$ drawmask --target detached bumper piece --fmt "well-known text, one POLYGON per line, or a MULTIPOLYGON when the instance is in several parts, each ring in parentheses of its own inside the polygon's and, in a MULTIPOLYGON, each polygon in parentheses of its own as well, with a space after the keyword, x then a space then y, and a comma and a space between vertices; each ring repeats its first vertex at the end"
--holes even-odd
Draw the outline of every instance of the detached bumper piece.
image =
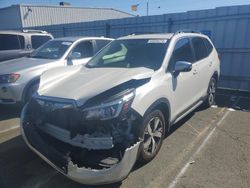
POLYGON ((98 170, 94 169, 79 168, 71 162, 69 162, 68 167, 68 172, 67 176, 73 180, 74 180, 80 183, 87 184, 103 184, 121 181, 122 180, 126 178, 131 170, 137 158, 137 153, 139 148, 140 142, 137 142, 137 143, 129 148, 127 148, 121 161, 118 163, 107 169, 98 170))
POLYGON ((108 135, 100 135, 98 137, 88 134, 83 135, 82 133, 72 135, 70 131, 47 123, 42 123, 34 119, 30 120, 26 115, 28 106, 26 105, 23 110, 21 116, 21 131, 26 144, 36 153, 49 164, 67 177, 79 183, 93 185, 106 184, 120 181, 126 178, 136 162, 140 143, 139 139, 126 147, 122 146, 119 144, 115 144, 112 137, 108 135))

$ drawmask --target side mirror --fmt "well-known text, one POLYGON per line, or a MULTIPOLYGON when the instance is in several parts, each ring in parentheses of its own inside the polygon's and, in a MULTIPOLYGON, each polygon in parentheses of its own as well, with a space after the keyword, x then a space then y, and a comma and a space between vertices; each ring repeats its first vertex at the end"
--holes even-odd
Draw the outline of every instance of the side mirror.
POLYGON ((174 72, 177 73, 184 72, 188 72, 192 70, 192 63, 184 61, 177 61, 175 65, 174 72))
POLYGON ((72 60, 81 58, 81 53, 79 52, 73 52, 69 55, 68 59, 72 60))

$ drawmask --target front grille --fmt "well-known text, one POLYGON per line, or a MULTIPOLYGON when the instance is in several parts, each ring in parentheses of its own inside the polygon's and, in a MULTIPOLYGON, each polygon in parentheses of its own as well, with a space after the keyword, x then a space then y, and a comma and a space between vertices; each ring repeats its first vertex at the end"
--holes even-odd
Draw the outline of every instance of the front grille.
POLYGON ((71 130, 75 127, 77 126, 79 117, 77 110, 74 106, 75 105, 71 102, 54 101, 45 99, 33 98, 31 102, 30 103, 28 110, 29 110, 28 115, 29 113, 36 123, 36 125, 41 125, 42 127, 42 124, 47 123, 52 124, 56 126, 70 131, 71 130))
POLYGON ((83 135, 86 134, 92 134, 96 133, 105 134, 109 134, 113 131, 113 126, 116 120, 98 121, 89 121, 83 120, 82 112, 81 109, 73 105, 73 103, 67 102, 57 101, 44 99, 34 98, 30 102, 26 112, 27 117, 27 121, 39 128, 43 129, 43 125, 50 124, 56 127, 66 130, 70 132, 70 137, 72 138, 79 134, 83 135))

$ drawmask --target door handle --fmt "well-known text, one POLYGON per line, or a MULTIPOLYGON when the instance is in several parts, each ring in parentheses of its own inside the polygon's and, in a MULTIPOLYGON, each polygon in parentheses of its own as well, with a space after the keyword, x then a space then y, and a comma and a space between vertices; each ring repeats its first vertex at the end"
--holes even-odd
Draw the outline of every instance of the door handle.
POLYGON ((194 68, 193 75, 195 75, 199 72, 195 69, 194 68))

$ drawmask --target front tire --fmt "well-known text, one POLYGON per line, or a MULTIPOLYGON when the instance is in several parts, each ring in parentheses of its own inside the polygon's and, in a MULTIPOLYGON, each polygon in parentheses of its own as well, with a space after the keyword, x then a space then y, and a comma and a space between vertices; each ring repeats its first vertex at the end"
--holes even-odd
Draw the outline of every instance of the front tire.
POLYGON ((143 121, 143 125, 142 136, 143 140, 140 146, 139 151, 139 160, 140 162, 145 163, 151 161, 158 153, 160 149, 165 136, 165 129, 166 125, 164 116, 160 110, 154 110, 145 117, 143 121))
POLYGON ((204 101, 204 106, 208 108, 215 104, 216 90, 217 86, 217 82, 215 78, 213 76, 210 81, 209 86, 207 92, 207 98, 205 102, 204 101))

